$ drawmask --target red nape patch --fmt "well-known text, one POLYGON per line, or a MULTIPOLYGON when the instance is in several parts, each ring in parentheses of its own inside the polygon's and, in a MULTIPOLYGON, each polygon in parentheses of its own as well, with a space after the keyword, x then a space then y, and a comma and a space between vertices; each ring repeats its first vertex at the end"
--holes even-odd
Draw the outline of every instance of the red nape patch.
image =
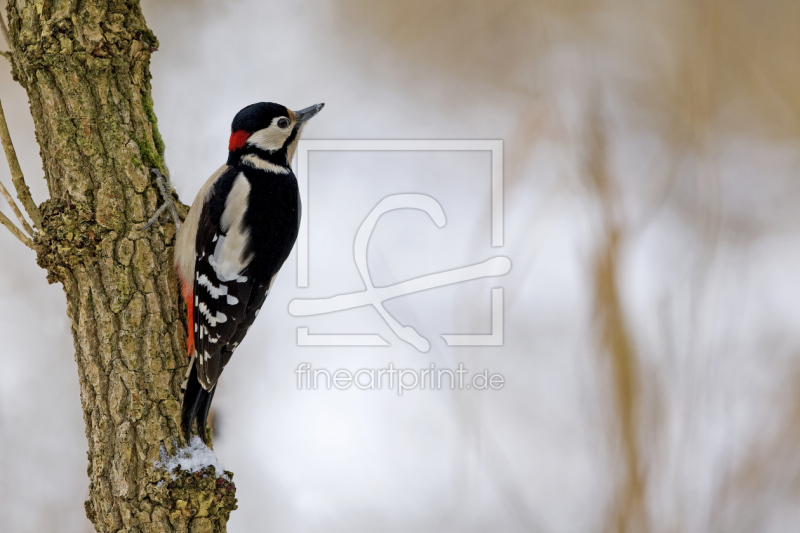
POLYGON ((244 147, 251 133, 241 130, 232 133, 230 138, 229 145, 229 151, 233 152, 244 147))

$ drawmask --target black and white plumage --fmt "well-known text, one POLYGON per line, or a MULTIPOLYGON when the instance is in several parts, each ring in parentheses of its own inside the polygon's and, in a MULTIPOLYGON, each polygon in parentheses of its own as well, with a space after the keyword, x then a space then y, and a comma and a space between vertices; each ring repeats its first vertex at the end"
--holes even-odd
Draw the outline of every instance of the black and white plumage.
POLYGON ((175 261, 188 311, 189 324, 188 349, 191 359, 184 392, 181 427, 188 442, 193 420, 200 436, 205 440, 206 419, 219 376, 255 319, 268 294, 272 282, 291 251, 298 233, 301 210, 297 181, 290 166, 304 123, 323 108, 320 104, 295 112, 275 103, 257 103, 242 109, 233 120, 228 161, 203 185, 178 233, 175 249, 175 261))

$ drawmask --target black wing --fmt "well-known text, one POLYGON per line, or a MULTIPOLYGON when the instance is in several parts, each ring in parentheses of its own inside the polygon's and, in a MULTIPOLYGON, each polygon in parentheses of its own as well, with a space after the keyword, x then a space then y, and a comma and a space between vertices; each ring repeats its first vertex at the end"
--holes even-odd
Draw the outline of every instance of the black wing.
POLYGON ((204 207, 201 218, 204 222, 198 230, 196 245, 195 275, 193 297, 193 321, 197 379, 206 391, 212 389, 235 349, 244 337, 266 297, 268 284, 252 275, 250 267, 246 266, 233 278, 219 265, 230 258, 221 257, 218 248, 220 240, 230 237, 221 227, 222 214, 225 208, 224 200, 236 175, 229 178, 224 178, 216 185, 220 188, 204 207))

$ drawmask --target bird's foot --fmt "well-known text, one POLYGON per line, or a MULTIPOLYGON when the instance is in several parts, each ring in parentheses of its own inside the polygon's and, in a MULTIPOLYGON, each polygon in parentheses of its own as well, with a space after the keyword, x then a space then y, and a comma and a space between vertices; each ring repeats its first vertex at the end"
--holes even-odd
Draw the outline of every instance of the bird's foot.
POLYGON ((167 212, 167 217, 172 217, 176 225, 176 229, 180 228, 181 222, 176 209, 175 202, 172 194, 173 190, 170 180, 166 178, 154 167, 149 170, 155 175, 156 183, 160 191, 163 200, 162 204, 144 226, 138 229, 141 231, 145 230, 158 220, 164 212, 167 212))

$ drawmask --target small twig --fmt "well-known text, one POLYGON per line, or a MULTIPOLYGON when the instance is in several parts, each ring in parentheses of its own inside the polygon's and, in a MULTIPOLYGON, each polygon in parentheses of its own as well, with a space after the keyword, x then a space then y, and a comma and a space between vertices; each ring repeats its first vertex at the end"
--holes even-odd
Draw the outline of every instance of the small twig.
POLYGON ((10 206, 16 217, 28 235, 33 236, 33 232, 30 226, 25 219, 16 203, 4 185, 0 181, 0 194, 2 194, 10 206))
MULTIPOLYGON (((33 230, 25 219, 16 203, 4 185, 0 181, 0 192, 5 198, 17 218, 28 235, 33 236, 33 230)), ((0 30, 11 54, 14 50, 8 28, 1 13, 0 16, 0 30)), ((2 125, 0 125, 0 129, 5 130, 3 140, 4 148, 6 143, 5 137, 8 137, 8 144, 16 162, 16 155, 10 140, 10 137, 1 104, 0 105, 0 117, 2 120, 2 125)), ((19 195, 19 189, 16 181, 12 175, 12 181, 17 189, 19 195)), ((9 148, 5 150, 8 158, 9 148)), ((9 166, 12 166, 9 159, 9 166)), ((24 178, 21 183, 24 185, 24 178)), ((19 169, 18 161, 16 165, 19 169)), ((19 172, 21 177, 21 168, 19 172)), ((27 192, 27 185, 25 189, 27 192)))
POLYGON ((0 136, 12 176, 12 182, 16 190, 18 198, 36 228, 41 232, 42 226, 42 218, 41 213, 32 198, 28 187, 25 181, 10 135, 2 107, 0 102, 0 136))
POLYGON ((11 43, 10 35, 6 24, 1 14, 0 16, 0 30, 2 33, 5 41, 9 49, 9 51, 13 52, 13 47, 11 43))
POLYGON ((0 212, 0 223, 8 229, 15 236, 24 244, 29 248, 34 249, 33 241, 27 236, 16 226, 12 222, 6 215, 0 212))

